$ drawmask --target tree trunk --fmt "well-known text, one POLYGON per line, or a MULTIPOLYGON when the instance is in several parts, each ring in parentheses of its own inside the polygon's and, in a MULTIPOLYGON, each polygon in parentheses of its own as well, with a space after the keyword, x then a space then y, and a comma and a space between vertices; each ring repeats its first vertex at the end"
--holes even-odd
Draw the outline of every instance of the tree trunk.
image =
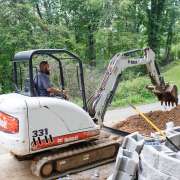
POLYGON ((170 54, 172 42, 173 36, 173 29, 175 22, 175 13, 174 9, 170 10, 172 11, 170 14, 170 21, 168 29, 168 33, 166 43, 165 57, 164 62, 167 64, 169 64, 171 60, 170 54))
POLYGON ((148 21, 147 29, 148 33, 148 43, 151 48, 159 55, 160 43, 160 35, 161 17, 162 13, 164 9, 164 6, 165 0, 151 0, 151 5, 150 9, 147 9, 148 21))
POLYGON ((80 28, 76 25, 75 25, 74 29, 75 39, 76 43, 80 43, 82 39, 82 33, 80 28))
POLYGON ((36 9, 38 14, 41 20, 42 19, 43 19, 39 6, 38 2, 37 4, 36 2, 36 9))
POLYGON ((113 35, 111 30, 110 29, 108 33, 108 37, 107 44, 108 42, 107 46, 108 45, 107 49, 108 53, 108 58, 111 58, 112 54, 112 50, 113 42, 112 43, 113 39, 113 35))
POLYGON ((51 4, 49 0, 44 0, 43 3, 44 8, 46 13, 46 18, 48 23, 51 24, 53 23, 53 17, 52 13, 51 4))
POLYGON ((89 25, 88 27, 88 31, 87 46, 87 59, 89 60, 89 64, 92 66, 96 66, 96 59, 95 44, 94 33, 92 25, 89 25))
POLYGON ((172 40, 173 35, 172 28, 173 27, 169 28, 169 29, 166 42, 165 58, 165 60, 164 58, 165 64, 169 64, 171 60, 170 59, 170 55, 172 40))

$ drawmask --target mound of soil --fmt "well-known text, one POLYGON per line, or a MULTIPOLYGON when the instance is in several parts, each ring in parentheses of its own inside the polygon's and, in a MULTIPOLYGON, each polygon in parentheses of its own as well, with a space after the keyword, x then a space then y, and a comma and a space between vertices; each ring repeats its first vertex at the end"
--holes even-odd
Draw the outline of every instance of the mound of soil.
MULTIPOLYGON (((124 121, 122 121, 114 125, 113 128, 132 133, 137 131, 142 134, 145 135, 150 135, 151 132, 155 132, 155 130, 139 115, 134 115, 129 117, 124 121)), ((148 117, 156 126, 162 130, 166 128, 166 123, 170 121, 173 121, 175 125, 176 126, 180 126, 180 105, 177 106, 169 111, 156 111, 145 113, 146 117, 148 117)))

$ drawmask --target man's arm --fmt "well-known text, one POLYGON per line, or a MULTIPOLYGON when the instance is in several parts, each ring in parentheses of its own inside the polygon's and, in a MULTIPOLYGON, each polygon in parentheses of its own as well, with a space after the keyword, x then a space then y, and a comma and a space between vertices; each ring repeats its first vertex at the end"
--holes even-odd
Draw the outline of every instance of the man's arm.
POLYGON ((58 89, 53 87, 49 87, 48 89, 47 87, 47 91, 50 93, 58 94, 59 93, 63 93, 63 90, 58 89))
POLYGON ((68 95, 66 90, 62 90, 57 88, 51 87, 46 90, 51 94, 55 94, 53 95, 59 94, 63 94, 68 100, 68 95))
POLYGON ((65 96, 67 98, 68 98, 67 91, 63 90, 53 87, 53 86, 50 81, 49 78, 48 76, 48 78, 44 78, 42 82, 44 89, 46 89, 47 92, 51 95, 56 95, 61 94, 65 96))

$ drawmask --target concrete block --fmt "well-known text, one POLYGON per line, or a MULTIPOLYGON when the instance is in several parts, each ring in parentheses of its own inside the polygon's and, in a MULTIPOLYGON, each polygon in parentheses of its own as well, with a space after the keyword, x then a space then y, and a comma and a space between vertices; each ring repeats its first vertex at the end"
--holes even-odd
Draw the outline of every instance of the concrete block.
MULTIPOLYGON (((168 135, 168 137, 174 144, 180 148, 180 132, 176 132, 176 130, 174 134, 172 134, 172 133, 168 135)), ((167 141, 165 143, 166 146, 175 151, 176 150, 172 144, 167 141)))
POLYGON ((139 154, 144 144, 144 139, 142 135, 141 135, 137 132, 131 134, 127 136, 126 136, 122 144, 122 148, 125 149, 127 149, 132 152, 135 151, 139 154))
POLYGON ((180 133, 180 126, 175 126, 173 129, 175 132, 180 133))
POLYGON ((167 147, 162 145, 157 145, 153 146, 149 145, 144 145, 140 155, 140 157, 142 157, 150 164, 156 168, 158 168, 157 165, 158 167, 159 159, 159 152, 162 153, 170 153, 174 152, 167 147))
POLYGON ((129 179, 133 180, 136 176, 136 173, 138 168, 139 158, 139 156, 136 151, 132 152, 128 151, 130 150, 120 148, 116 159, 115 167, 113 172, 112 179, 110 180, 126 180, 124 179, 131 180, 129 179))
POLYGON ((140 174, 138 174, 138 180, 147 180, 145 177, 140 174))
POLYGON ((174 155, 175 156, 171 155, 169 156, 165 154, 160 154, 159 157, 158 169, 162 172, 166 174, 177 178, 178 179, 180 179, 180 159, 175 158, 178 156, 174 155))
POLYGON ((153 167, 153 165, 148 163, 147 161, 142 158, 141 159, 139 165, 138 176, 139 180, 141 179, 144 180, 142 179, 149 180, 180 180, 176 178, 169 175, 163 173, 157 169, 153 167))
POLYGON ((180 152, 175 152, 167 155, 171 157, 172 157, 176 159, 180 160, 180 152))
POLYGON ((172 151, 167 147, 163 145, 159 146, 152 146, 144 145, 144 146, 141 152, 140 158, 145 160, 148 164, 152 166, 160 172, 165 174, 171 177, 171 176, 176 178, 179 179, 180 179, 180 155, 177 153, 175 153, 172 151))
POLYGON ((116 159, 115 169, 121 171, 125 172, 130 175, 135 175, 137 170, 139 161, 139 157, 136 151, 132 152, 131 152, 128 150, 120 148, 116 159))
POLYGON ((170 131, 174 129, 174 122, 172 121, 168 122, 166 124, 166 131, 170 131))
POLYGON ((170 136, 174 134, 179 134, 180 132, 180 126, 175 126, 177 127, 170 128, 168 129, 167 127, 165 131, 167 136, 169 137, 170 136))
POLYGON ((111 180, 135 180, 135 176, 132 176, 126 173, 127 172, 118 171, 114 170, 116 171, 114 172, 111 180))
POLYGON ((112 180, 113 174, 112 174, 106 179, 108 180, 112 180))
MULTIPOLYGON (((168 123, 166 123, 166 129, 164 131, 165 133, 168 137, 175 134, 179 134, 180 132, 180 126, 178 126, 172 127, 174 125, 168 125, 168 123), (171 127, 167 127, 170 126, 171 126, 171 127)), ((151 133, 151 137, 158 136, 160 136, 160 133, 156 132, 155 133, 151 133)))

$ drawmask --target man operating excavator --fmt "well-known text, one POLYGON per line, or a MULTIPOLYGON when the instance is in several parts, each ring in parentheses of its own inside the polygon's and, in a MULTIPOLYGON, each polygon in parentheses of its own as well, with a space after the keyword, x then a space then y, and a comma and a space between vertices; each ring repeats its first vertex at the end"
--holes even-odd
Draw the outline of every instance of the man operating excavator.
POLYGON ((39 97, 40 96, 61 96, 66 99, 68 98, 67 93, 67 91, 66 90, 62 90, 54 87, 53 86, 51 82, 49 77, 50 75, 50 67, 48 63, 48 61, 41 61, 39 65, 39 71, 37 75, 35 76, 34 80, 36 91, 39 97))

